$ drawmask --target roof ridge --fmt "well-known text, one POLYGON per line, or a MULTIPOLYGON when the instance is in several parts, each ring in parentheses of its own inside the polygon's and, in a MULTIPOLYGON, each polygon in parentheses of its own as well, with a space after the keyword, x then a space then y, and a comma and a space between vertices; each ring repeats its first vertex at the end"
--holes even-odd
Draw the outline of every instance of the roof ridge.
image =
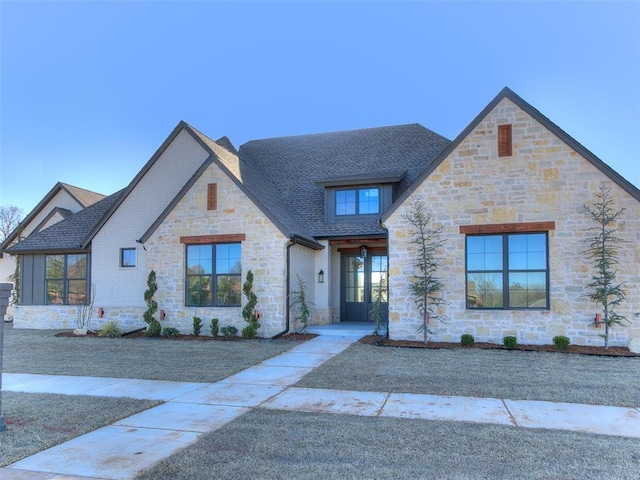
POLYGON ((255 142, 278 140, 308 137, 317 137, 325 135, 329 135, 361 132, 363 133, 378 130, 377 131, 412 126, 417 126, 429 131, 436 133, 417 122, 410 123, 391 125, 372 127, 368 127, 321 132, 308 133, 304 134, 279 136, 269 137, 249 140, 240 146, 240 148, 245 145, 255 142))

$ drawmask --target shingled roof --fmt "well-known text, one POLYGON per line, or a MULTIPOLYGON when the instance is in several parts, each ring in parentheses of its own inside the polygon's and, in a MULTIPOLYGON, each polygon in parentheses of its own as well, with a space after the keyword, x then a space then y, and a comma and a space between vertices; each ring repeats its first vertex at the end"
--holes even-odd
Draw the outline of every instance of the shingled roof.
POLYGON ((64 220, 28 237, 19 243, 7 249, 7 253, 18 254, 27 254, 45 251, 53 253, 68 253, 86 251, 82 247, 84 240, 123 191, 120 191, 70 216, 64 220))
POLYGON ((274 204, 274 213, 283 211, 294 218, 297 225, 302 225, 306 234, 316 238, 321 238, 386 234, 378 222, 326 224, 324 214, 324 188, 321 183, 341 178, 388 178, 392 176, 402 177, 396 187, 394 200, 410 186, 448 144, 449 140, 418 124, 403 125, 258 140, 253 140, 242 145, 239 150, 243 175, 247 186, 262 202, 274 204))

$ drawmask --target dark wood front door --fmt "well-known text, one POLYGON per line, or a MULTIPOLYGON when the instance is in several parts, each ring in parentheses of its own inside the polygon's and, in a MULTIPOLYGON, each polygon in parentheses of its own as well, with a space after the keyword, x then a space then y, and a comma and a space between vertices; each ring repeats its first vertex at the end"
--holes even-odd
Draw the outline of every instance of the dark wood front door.
POLYGON ((376 254, 365 256, 354 254, 342 254, 342 271, 341 294, 342 299, 341 322, 365 322, 372 321, 371 313, 379 296, 380 298, 380 306, 384 322, 388 314, 387 291, 387 256, 376 254))

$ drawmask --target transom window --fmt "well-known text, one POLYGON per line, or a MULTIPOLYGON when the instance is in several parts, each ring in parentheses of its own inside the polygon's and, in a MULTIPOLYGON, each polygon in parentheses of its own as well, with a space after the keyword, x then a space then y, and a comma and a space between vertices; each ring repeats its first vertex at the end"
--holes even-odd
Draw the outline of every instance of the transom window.
POLYGON ((548 248, 547 233, 523 233, 522 234, 468 235, 466 241, 467 309, 528 309, 549 309, 548 248))
POLYGON ((87 304, 88 297, 87 266, 87 254, 74 254, 72 255, 47 255, 45 262, 45 280, 46 304, 73 305, 82 305, 87 304))
POLYGON ((241 243, 216 243, 210 244, 186 245, 186 306, 240 306, 241 302, 241 243))
POLYGON ((335 212, 336 216, 376 214, 380 212, 380 189, 376 187, 374 188, 366 188, 343 190, 335 190, 335 212))

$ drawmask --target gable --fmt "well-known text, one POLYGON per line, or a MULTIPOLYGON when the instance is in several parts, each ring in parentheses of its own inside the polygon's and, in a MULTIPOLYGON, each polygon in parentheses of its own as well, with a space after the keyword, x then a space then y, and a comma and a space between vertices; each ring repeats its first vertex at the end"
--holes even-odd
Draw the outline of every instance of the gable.
POLYGON ((196 141, 181 122, 131 182, 119 199, 90 233, 83 244, 87 245, 98 235, 129 242, 139 239, 190 179, 209 157, 209 153, 196 141))
POLYGON ((32 234, 36 233, 53 224, 50 218, 55 217, 61 220, 60 215, 66 218, 63 212, 76 213, 95 202, 84 205, 72 192, 82 191, 85 195, 87 202, 90 196, 92 200, 99 200, 105 197, 102 195, 58 182, 43 198, 33 210, 27 215, 16 229, 7 238, 4 243, 0 245, 0 249, 4 249, 13 243, 19 237, 25 238, 32 234))
MULTIPOLYGON (((554 144, 547 149, 536 149, 535 157, 543 158, 545 154, 557 152, 557 148, 561 145, 565 146, 582 159, 581 161, 589 163, 602 174, 601 178, 610 180, 640 203, 640 190, 625 179, 592 153, 537 110, 509 89, 505 87, 476 117, 440 154, 422 173, 413 184, 382 217, 383 222, 389 218, 436 169, 456 150, 464 150, 460 145, 472 137, 477 140, 486 138, 492 142, 485 153, 498 157, 498 125, 508 124, 512 121, 514 135, 512 148, 518 148, 515 142, 520 141, 519 150, 512 153, 516 155, 527 155, 527 149, 538 145, 534 145, 536 133, 543 130, 554 138, 545 140, 554 144), (506 115, 502 117, 496 117, 487 125, 487 118, 497 114, 506 115), (534 121, 536 125, 525 126, 529 119, 534 121)), ((471 143, 467 143, 470 149, 467 153, 470 158, 474 156, 474 152, 477 148, 471 143)), ((450 180, 456 182, 455 174, 450 180)))

